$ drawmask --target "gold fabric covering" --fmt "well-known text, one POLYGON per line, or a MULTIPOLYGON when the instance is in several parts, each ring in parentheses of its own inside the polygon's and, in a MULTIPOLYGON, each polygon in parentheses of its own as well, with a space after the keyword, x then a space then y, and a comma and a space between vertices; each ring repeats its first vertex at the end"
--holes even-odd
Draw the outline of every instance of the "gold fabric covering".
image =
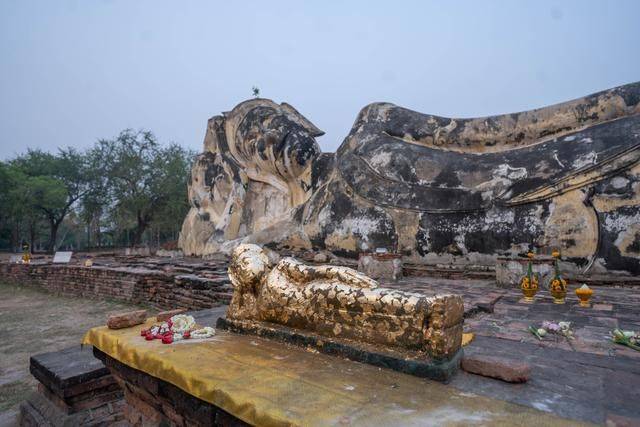
POLYGON ((164 345, 157 340, 145 341, 140 335, 140 329, 150 327, 151 321, 147 324, 125 329, 111 330, 105 327, 92 328, 84 337, 83 344, 92 345, 126 365, 173 384, 188 393, 221 408, 248 423, 261 426, 316 425, 467 425, 477 423, 488 425, 578 425, 568 421, 528 408, 459 391, 452 387, 392 371, 311 352, 254 337, 219 332, 212 340, 204 342, 186 342, 164 345))

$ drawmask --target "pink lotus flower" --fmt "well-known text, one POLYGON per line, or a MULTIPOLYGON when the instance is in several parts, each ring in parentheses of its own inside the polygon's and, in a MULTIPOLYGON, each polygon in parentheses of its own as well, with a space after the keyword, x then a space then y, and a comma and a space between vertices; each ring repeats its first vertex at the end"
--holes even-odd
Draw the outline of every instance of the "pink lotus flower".
POLYGON ((557 323, 550 322, 548 321, 544 321, 542 324, 542 328, 545 329, 550 332, 559 332, 561 328, 560 327, 557 323))

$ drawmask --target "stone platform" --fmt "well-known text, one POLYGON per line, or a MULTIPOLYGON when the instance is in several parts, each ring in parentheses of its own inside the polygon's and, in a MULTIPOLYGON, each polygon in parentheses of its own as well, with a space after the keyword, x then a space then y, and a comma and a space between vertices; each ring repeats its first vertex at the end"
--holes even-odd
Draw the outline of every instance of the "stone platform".
POLYGON ((403 266, 402 255, 394 253, 377 253, 366 252, 359 255, 358 264, 358 270, 374 280, 377 280, 382 278, 396 280, 402 276, 403 266))
MULTIPOLYGON (((503 426, 523 425, 570 426, 583 424, 548 413, 462 390, 436 382, 327 355, 261 338, 229 334, 221 330, 213 341, 189 348, 188 343, 174 347, 159 345, 158 352, 167 356, 159 366, 157 356, 143 349, 152 344, 137 344, 139 335, 124 331, 117 332, 119 345, 128 347, 123 359, 131 359, 129 345, 140 347, 141 352, 133 358, 139 366, 142 357, 155 359, 135 369, 115 357, 96 349, 96 355, 103 360, 125 389, 127 408, 125 412, 128 422, 134 425, 242 425, 237 418, 253 425, 340 425, 367 426, 453 424, 458 426, 475 424, 503 426), (208 360, 208 366, 203 366, 196 377, 177 379, 176 374, 199 365, 199 360, 208 360), (168 376, 181 387, 170 384, 168 376), (189 353, 188 357, 177 356, 181 352, 189 353), (152 370, 153 374, 141 369, 152 370)), ((222 313, 213 313, 208 320, 222 313)), ((105 349, 114 349, 105 342, 105 349)))
POLYGON ((253 335, 285 343, 293 344, 307 349, 334 356, 343 357, 350 360, 390 369, 407 374, 439 381, 447 382, 457 373, 462 355, 462 349, 458 350, 449 360, 436 360, 430 357, 423 351, 419 351, 396 348, 387 348, 350 340, 328 337, 279 325, 270 324, 261 322, 230 320, 222 317, 217 320, 217 328, 237 333, 253 335))
POLYGON ((91 346, 82 348, 78 345, 64 350, 35 355, 30 358, 30 372, 39 381, 37 389, 20 407, 19 426, 88 426, 113 425, 123 420, 124 403, 122 390, 107 368, 98 360, 94 358, 91 346))
MULTIPOLYGON (((550 296, 541 291, 534 304, 523 303, 517 290, 498 289, 492 281, 475 280, 467 281, 439 279, 422 277, 404 279, 394 285, 428 294, 446 291, 462 294, 465 301, 465 331, 475 333, 475 339, 463 349, 467 357, 490 356, 528 364, 532 370, 527 383, 513 384, 461 371, 455 375, 444 389, 455 395, 462 393, 489 398, 489 402, 507 402, 560 417, 552 425, 571 424, 568 420, 612 426, 640 425, 640 410, 636 403, 640 398, 640 353, 612 343, 607 336, 610 329, 617 328, 640 330, 640 288, 596 287, 593 308, 579 308, 577 298, 570 294, 565 305, 554 305, 550 296), (549 338, 541 342, 526 330, 529 325, 545 321, 572 321, 575 339, 571 341, 549 338)), ((196 312, 199 323, 212 324, 224 313, 224 307, 196 312)), ((349 361, 339 362, 340 356, 309 355, 330 364, 349 364, 351 370, 361 371, 365 365, 349 361)), ((255 345, 263 351, 275 352, 280 344, 271 345, 255 337, 255 345)), ((423 392, 414 396, 430 393, 433 382, 427 381, 422 384, 423 392)), ((302 355, 299 349, 284 347, 286 354, 302 355)), ((514 419, 511 425, 541 425, 535 422, 518 422, 514 419)), ((391 371, 385 369, 377 371, 380 378, 386 378, 391 371)), ((344 377, 347 384, 352 372, 344 377)), ((403 425, 398 417, 395 425, 403 425)), ((283 397, 274 389, 275 396, 283 397)))
POLYGON ((450 280, 427 277, 405 278, 397 283, 384 283, 389 287, 396 286, 427 294, 446 291, 462 294, 465 305, 465 332, 473 332, 476 338, 463 350, 467 356, 497 356, 516 362, 526 362, 531 368, 531 376, 528 382, 521 384, 512 384, 460 371, 449 384, 460 390, 527 406, 568 418, 599 424, 615 426, 640 425, 640 387, 640 352, 612 343, 607 334, 615 328, 640 331, 640 287, 594 286, 593 308, 581 308, 573 291, 577 286, 571 284, 566 305, 555 305, 547 291, 539 291, 534 304, 524 303, 519 289, 497 289, 495 282, 487 280, 450 280), (529 325, 546 321, 571 321, 575 336, 574 340, 546 338, 541 342, 526 330, 529 325))

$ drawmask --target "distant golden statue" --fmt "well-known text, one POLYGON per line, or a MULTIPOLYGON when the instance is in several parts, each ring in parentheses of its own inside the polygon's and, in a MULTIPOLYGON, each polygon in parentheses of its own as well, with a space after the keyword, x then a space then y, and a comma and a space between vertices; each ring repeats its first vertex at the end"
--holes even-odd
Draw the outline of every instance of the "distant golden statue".
POLYGON ((22 263, 27 264, 29 264, 31 259, 30 245, 29 244, 25 242, 22 246, 23 252, 22 259, 22 263))

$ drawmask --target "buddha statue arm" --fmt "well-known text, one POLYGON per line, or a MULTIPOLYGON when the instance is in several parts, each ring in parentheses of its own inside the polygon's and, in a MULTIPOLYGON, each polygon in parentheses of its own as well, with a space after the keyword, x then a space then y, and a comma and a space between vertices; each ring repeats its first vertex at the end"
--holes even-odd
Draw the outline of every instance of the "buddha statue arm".
MULTIPOLYGON (((463 307, 461 297, 452 295, 428 297, 422 295, 381 288, 371 289, 352 286, 335 278, 314 280, 304 284, 287 274, 291 272, 284 267, 285 259, 268 276, 260 297, 260 310, 258 315, 260 320, 308 331, 331 337, 353 339, 366 342, 425 351, 434 358, 449 358, 458 351, 461 342, 463 307)), ((294 264, 291 271, 299 272, 294 264)))
POLYGON ((346 267, 332 266, 328 265, 314 266, 305 265, 292 258, 286 258, 278 264, 277 268, 299 286, 303 286, 313 281, 335 281, 354 288, 369 289, 375 289, 378 285, 376 281, 350 268, 346 267))

